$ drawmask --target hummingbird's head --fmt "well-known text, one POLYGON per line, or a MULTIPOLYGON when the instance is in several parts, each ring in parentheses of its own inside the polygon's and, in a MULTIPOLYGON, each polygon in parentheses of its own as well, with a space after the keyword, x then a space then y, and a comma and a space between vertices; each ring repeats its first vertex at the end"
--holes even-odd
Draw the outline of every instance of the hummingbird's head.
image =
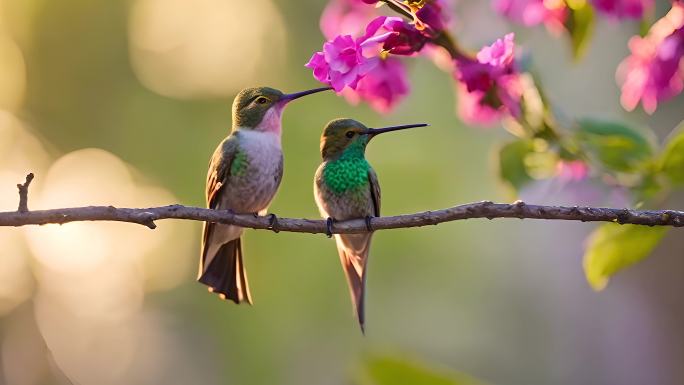
POLYGON ((365 148, 369 138, 365 133, 368 129, 364 124, 355 120, 342 118, 330 121, 324 128, 320 144, 321 155, 325 159, 335 158, 342 154, 347 148, 353 144, 365 148))
POLYGON ((428 126, 428 124, 415 124, 377 128, 369 128, 357 121, 352 119, 336 119, 329 122, 324 129, 321 139, 320 148, 323 159, 329 159, 338 157, 351 147, 363 151, 370 140, 377 135, 383 133, 411 128, 428 126))
POLYGON ((248 129, 260 131, 280 133, 282 112, 286 104, 295 99, 311 94, 331 89, 328 87, 320 88, 289 94, 285 94, 279 90, 268 87, 245 88, 235 97, 232 108, 233 124, 233 129, 248 129))

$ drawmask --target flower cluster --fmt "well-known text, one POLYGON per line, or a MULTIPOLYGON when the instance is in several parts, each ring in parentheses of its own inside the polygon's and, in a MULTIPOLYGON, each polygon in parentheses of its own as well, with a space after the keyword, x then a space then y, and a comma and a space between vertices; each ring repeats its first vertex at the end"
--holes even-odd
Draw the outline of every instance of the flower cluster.
POLYGON ((349 35, 338 35, 323 45, 323 50, 315 53, 305 66, 313 70, 316 79, 333 87, 336 92, 342 92, 346 88, 351 89, 345 93, 350 100, 366 100, 379 111, 387 111, 407 94, 409 90, 404 63, 388 56, 389 54, 400 55, 410 55, 420 50, 428 39, 423 33, 401 18, 380 16, 372 20, 367 26, 364 34, 356 39, 349 35))
POLYGON ((520 81, 520 75, 516 68, 514 57, 514 36, 512 33, 496 41, 490 46, 485 46, 480 50, 475 58, 464 57, 456 59, 455 78, 460 81, 458 86, 459 98, 458 113, 466 123, 474 123, 489 124, 500 118, 502 114, 509 114, 516 118, 521 116, 520 102, 522 94, 522 87, 520 81))
POLYGON ((417 2, 392 2, 394 6, 413 17, 410 22, 398 17, 377 16, 377 7, 369 6, 376 4, 378 0, 332 0, 325 9, 321 18, 321 29, 328 40, 323 46, 323 50, 314 54, 306 66, 312 69, 317 80, 330 85, 338 92, 342 94, 351 102, 365 101, 378 111, 388 112, 409 93, 410 88, 405 63, 393 55, 410 56, 421 51, 430 40, 438 36, 450 23, 450 0, 424 0, 417 2))
MULTIPOLYGON (((646 112, 653 113, 659 103, 681 93, 684 82, 682 58, 684 49, 684 41, 682 29, 684 25, 684 3, 680 0, 675 0, 671 11, 660 21, 655 23, 646 37, 634 36, 629 43, 631 55, 622 62, 617 71, 617 78, 622 88, 621 103, 625 109, 632 110, 641 102, 646 112)), ((528 26, 543 24, 549 29, 557 32, 565 29, 569 13, 573 11, 566 0, 493 0, 493 6, 496 11, 513 21, 528 26)), ((654 5, 654 0, 590 0, 587 6, 591 6, 600 13, 614 19, 641 19, 654 5)))
POLYGON ((664 101, 682 92, 684 85, 684 3, 675 2, 670 12, 652 26, 649 32, 645 37, 635 36, 630 39, 629 44, 631 55, 624 60, 618 68, 617 75, 618 81, 621 85, 621 103, 626 110, 633 110, 640 102, 647 113, 652 114, 656 109, 659 102, 664 101))
MULTIPOLYGON (((327 39, 321 51, 315 53, 306 65, 318 81, 328 84, 352 103, 365 102, 379 112, 390 112, 410 91, 405 58, 420 55, 429 57, 444 70, 451 72, 456 80, 457 110, 463 121, 471 124, 490 125, 505 117, 512 117, 523 125, 534 126, 535 122, 525 122, 530 104, 525 95, 540 95, 530 75, 521 73, 515 59, 514 35, 510 34, 481 49, 476 55, 462 50, 449 34, 451 0, 332 0, 322 15, 321 27, 327 39), (404 17, 377 16, 377 3, 386 3, 404 17)), ((619 65, 617 76, 622 91, 621 102, 625 109, 633 110, 640 102, 648 113, 653 113, 659 103, 682 92, 684 83, 684 1, 674 0, 670 13, 653 25, 645 37, 634 36, 628 44, 632 54, 619 65)), ((571 14, 578 11, 579 3, 562 0, 492 0, 495 10, 513 20, 528 26, 544 24, 550 30, 563 31, 566 25, 572 25, 571 14)), ((594 8, 600 13, 617 18, 638 18, 654 6, 654 0, 587 0, 580 6, 594 8)), ((542 119, 537 112, 536 123, 542 119)), ((543 111, 544 105, 536 110, 543 111)))
MULTIPOLYGON (((312 56, 306 66, 312 70, 316 79, 331 86, 353 103, 364 101, 379 112, 388 112, 407 95, 410 89, 404 62, 400 57, 413 56, 423 51, 429 55, 434 54, 434 50, 423 50, 427 46, 436 46, 436 41, 447 27, 450 20, 445 11, 450 3, 440 0, 396 3, 395 6, 406 6, 405 11, 413 16, 412 22, 396 17, 379 16, 368 20, 364 33, 344 26, 344 21, 350 18, 357 21, 367 17, 365 4, 376 2, 369 0, 336 0, 324 11, 321 26, 329 40, 323 45, 323 49, 312 56), (332 37, 329 32, 336 29, 343 32, 332 37), (338 12, 343 5, 348 12, 344 15, 338 12)), ((487 125, 493 123, 505 113, 517 117, 521 115, 520 101, 522 92, 514 56, 513 33, 483 48, 476 56, 462 52, 452 56, 449 68, 457 81, 458 105, 457 109, 464 122, 487 125)))

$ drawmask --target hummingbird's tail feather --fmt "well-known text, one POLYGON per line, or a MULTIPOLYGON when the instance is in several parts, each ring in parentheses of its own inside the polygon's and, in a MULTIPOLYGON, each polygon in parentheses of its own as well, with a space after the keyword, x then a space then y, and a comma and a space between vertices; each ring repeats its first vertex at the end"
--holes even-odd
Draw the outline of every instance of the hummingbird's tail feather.
POLYGON ((365 296, 366 274, 366 267, 370 246, 371 234, 354 234, 352 235, 336 235, 336 240, 338 251, 340 258, 348 284, 352 301, 358 320, 361 330, 365 335, 365 296))
POLYGON ((252 300, 247 279, 247 276, 243 260, 243 256, 241 244, 241 238, 237 238, 222 245, 211 260, 200 273, 198 281, 210 287, 211 291, 231 300, 237 304, 244 301, 252 305, 252 300))

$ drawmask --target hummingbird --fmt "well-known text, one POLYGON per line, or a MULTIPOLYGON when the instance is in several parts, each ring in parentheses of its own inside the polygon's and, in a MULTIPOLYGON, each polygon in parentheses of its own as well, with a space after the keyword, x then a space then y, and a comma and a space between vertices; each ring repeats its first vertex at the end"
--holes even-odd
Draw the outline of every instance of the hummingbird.
POLYGON ((411 128, 427 126, 427 124, 414 124, 381 128, 369 128, 356 120, 348 119, 337 119, 329 122, 324 129, 320 144, 320 149, 323 160, 316 172, 314 179, 314 197, 322 217, 327 219, 327 236, 332 237, 332 228, 334 220, 345 220, 359 218, 364 218, 368 232, 359 234, 335 234, 337 249, 348 284, 353 305, 362 333, 365 333, 364 297, 366 276, 366 268, 373 229, 371 225, 371 218, 380 216, 381 196, 377 175, 365 157, 365 149, 370 140, 378 134, 411 128))
MULTIPOLYGON (((304 96, 331 89, 326 87, 289 94, 268 87, 244 88, 235 98, 232 105, 232 131, 218 146, 210 160, 206 183, 206 194, 207 206, 212 209, 229 210, 235 213, 261 215, 265 214, 280 185, 283 173, 283 155, 281 147, 282 112, 289 102, 304 96)), ((244 262, 241 238, 243 227, 216 223, 204 223, 198 281, 208 286, 210 291, 218 294, 223 299, 229 299, 238 304, 243 301, 252 303, 244 262)), ((275 230, 277 218, 271 213, 271 228, 275 230)))

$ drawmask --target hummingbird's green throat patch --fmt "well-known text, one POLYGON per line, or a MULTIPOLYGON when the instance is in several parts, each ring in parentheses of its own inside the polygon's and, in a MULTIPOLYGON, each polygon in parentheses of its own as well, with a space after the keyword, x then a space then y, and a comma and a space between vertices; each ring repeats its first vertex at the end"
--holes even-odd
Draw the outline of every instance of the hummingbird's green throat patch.
POLYGON ((348 146, 338 158, 327 162, 323 171, 323 178, 326 185, 330 190, 336 194, 341 194, 350 191, 360 190, 368 186, 368 174, 370 167, 364 156, 365 144, 363 140, 357 140, 348 146))

